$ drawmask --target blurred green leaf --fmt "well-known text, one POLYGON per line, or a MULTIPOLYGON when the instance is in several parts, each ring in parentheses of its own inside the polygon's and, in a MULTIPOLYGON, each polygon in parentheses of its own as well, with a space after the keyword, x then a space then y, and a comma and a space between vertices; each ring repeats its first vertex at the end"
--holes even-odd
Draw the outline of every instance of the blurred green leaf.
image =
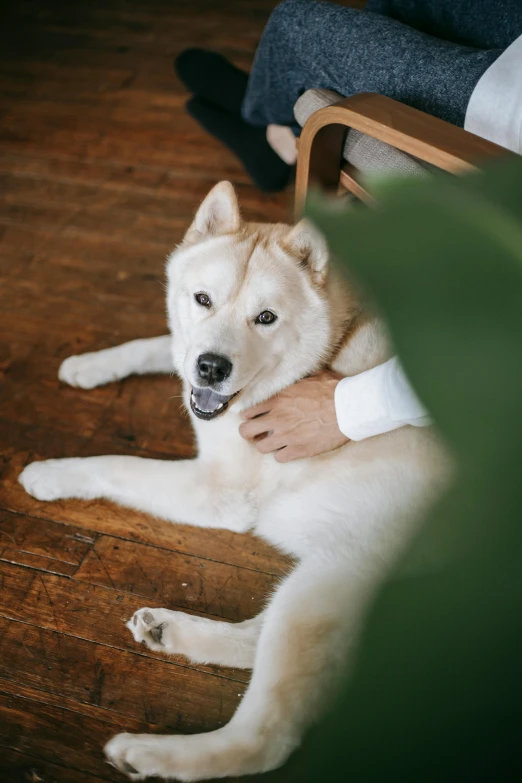
POLYGON ((485 172, 462 178, 441 177, 376 185, 382 201, 375 211, 341 209, 317 194, 310 197, 307 213, 324 233, 336 258, 351 276, 354 272, 381 309, 407 373, 459 460, 457 483, 433 511, 376 600, 358 648, 357 663, 333 711, 309 739, 298 779, 309 781, 489 781, 522 780, 522 160, 512 159, 485 172))

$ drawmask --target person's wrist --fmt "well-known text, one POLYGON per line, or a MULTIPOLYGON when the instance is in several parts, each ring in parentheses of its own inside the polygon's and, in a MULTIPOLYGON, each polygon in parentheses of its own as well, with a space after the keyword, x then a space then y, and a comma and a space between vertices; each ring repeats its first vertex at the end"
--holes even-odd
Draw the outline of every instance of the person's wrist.
POLYGON ((342 386, 342 381, 344 380, 344 376, 338 375, 335 382, 333 399, 334 407, 334 413, 338 430, 339 430, 340 435, 348 441, 349 439, 345 434, 341 428, 339 412, 340 408, 340 397, 342 386))

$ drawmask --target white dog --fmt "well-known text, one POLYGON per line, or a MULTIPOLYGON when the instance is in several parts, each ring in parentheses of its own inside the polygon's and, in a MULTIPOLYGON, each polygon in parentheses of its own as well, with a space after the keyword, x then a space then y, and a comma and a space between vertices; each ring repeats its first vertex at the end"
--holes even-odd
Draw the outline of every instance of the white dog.
POLYGON ((328 267, 328 251, 323 239, 304 221, 295 226, 243 224, 232 185, 223 181, 205 199, 183 241, 168 259, 168 311, 171 334, 67 359, 59 370, 62 381, 87 389, 136 373, 177 371, 184 381, 186 405, 191 411, 200 453, 194 460, 168 462, 128 456, 108 456, 44 461, 28 465, 19 478, 24 488, 38 500, 105 498, 171 520, 206 527, 226 528, 238 532, 252 531, 295 558, 298 564, 274 593, 261 616, 235 624, 200 618, 160 608, 140 608, 127 624, 135 639, 154 649, 185 655, 193 661, 254 669, 250 685, 232 720, 220 730, 192 736, 117 735, 106 746, 107 759, 136 781, 153 775, 189 781, 267 771, 281 765, 298 744, 305 728, 315 719, 341 667, 368 600, 409 537, 420 514, 442 486, 446 473, 445 457, 432 431, 409 427, 343 447, 317 457, 280 464, 270 455, 262 455, 238 435, 240 411, 269 397, 298 380, 326 366, 350 376, 370 368, 388 358, 389 350, 382 325, 361 312, 356 296, 328 267))

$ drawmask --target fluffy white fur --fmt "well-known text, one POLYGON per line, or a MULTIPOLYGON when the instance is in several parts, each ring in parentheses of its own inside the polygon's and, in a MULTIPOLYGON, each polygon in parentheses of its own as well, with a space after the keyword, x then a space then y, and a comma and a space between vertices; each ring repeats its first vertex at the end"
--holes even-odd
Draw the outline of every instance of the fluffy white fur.
POLYGON ((341 283, 329 269, 326 243, 304 222, 296 226, 243 224, 232 185, 220 182, 207 196, 184 240, 168 259, 168 309, 171 335, 128 343, 119 347, 67 359, 58 371, 62 381, 86 389, 136 373, 177 371, 184 381, 187 408, 192 383, 197 385, 196 358, 205 351, 227 355, 234 367, 221 390, 225 395, 241 391, 224 414, 209 422, 192 417, 200 452, 195 460, 168 462, 121 455, 31 463, 19 477, 24 488, 38 500, 105 498, 177 522, 255 533, 296 558, 298 564, 278 588, 259 617, 237 624, 213 621, 159 608, 141 608, 127 624, 135 639, 154 649, 183 654, 194 661, 253 668, 251 683, 234 717, 223 729, 193 736, 117 735, 106 746, 107 759, 136 781, 153 775, 189 781, 267 771, 281 765, 298 744, 306 726, 319 715, 371 595, 410 536, 416 519, 441 486, 446 474, 445 460, 432 431, 408 427, 316 457, 279 465, 271 455, 261 455, 238 435, 239 411, 270 396, 295 381, 327 365, 350 376, 386 360, 389 352, 382 326, 361 312, 355 293, 341 283), (269 327, 255 323, 255 317, 268 307, 279 317, 269 327), (212 298, 212 308, 200 307, 193 296, 203 290, 212 298))

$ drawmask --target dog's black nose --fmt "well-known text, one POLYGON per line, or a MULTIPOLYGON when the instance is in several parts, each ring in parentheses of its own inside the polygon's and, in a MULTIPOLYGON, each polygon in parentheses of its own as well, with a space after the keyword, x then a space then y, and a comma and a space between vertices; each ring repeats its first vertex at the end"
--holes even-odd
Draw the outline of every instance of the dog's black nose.
POLYGON ((201 379, 205 380, 209 385, 216 384, 221 382, 228 378, 232 370, 232 363, 226 357, 216 354, 210 353, 206 353, 199 356, 197 362, 198 373, 201 379))

